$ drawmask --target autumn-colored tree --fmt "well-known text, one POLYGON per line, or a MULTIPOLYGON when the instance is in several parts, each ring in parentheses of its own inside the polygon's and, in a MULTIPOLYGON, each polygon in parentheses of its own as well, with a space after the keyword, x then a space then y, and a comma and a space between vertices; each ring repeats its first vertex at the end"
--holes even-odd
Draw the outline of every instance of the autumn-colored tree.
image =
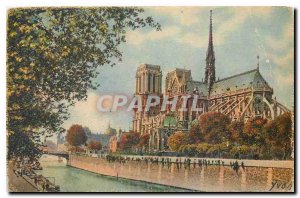
POLYGON ((133 147, 137 146, 139 144, 140 140, 140 134, 136 132, 129 132, 125 133, 122 133, 122 134, 119 144, 119 149, 122 151, 129 151, 133 149, 133 147))
POLYGON ((214 144, 221 143, 228 139, 229 134, 228 130, 228 126, 231 122, 230 118, 228 116, 218 112, 208 112, 202 114, 199 119, 200 129, 201 131, 204 135, 204 140, 206 143, 210 143, 214 144))
POLYGON ((72 125, 67 132, 66 139, 68 143, 72 146, 77 147, 86 143, 87 139, 87 137, 84 130, 82 126, 80 125, 74 124, 76 125, 72 125))
POLYGON ((199 122, 195 123, 193 123, 189 132, 189 141, 191 144, 203 142, 204 140, 204 135, 201 131, 199 122))
POLYGON ((290 113, 285 113, 272 120, 268 121, 264 126, 263 128, 263 132, 265 139, 265 146, 268 154, 271 154, 273 157, 283 159, 287 159, 291 152, 291 144, 292 122, 290 113))
POLYGON ((89 148, 87 149, 98 151, 102 149, 102 145, 99 141, 95 141, 91 140, 90 142, 89 140, 87 147, 89 148))
POLYGON ((264 133, 265 141, 266 144, 265 145, 267 153, 270 154, 271 150, 271 148, 275 145, 276 141, 277 133, 278 135, 276 124, 274 120, 270 120, 264 125, 263 130, 262 132, 264 133))
POLYGON ((284 152, 282 158, 284 159, 288 158, 289 155, 290 157, 291 149, 291 141, 292 129, 292 125, 291 114, 287 112, 279 116, 274 120, 276 125, 277 131, 275 142, 276 145, 282 147, 284 152))
POLYGON ((138 146, 140 148, 147 147, 149 144, 150 135, 147 133, 144 134, 140 136, 140 140, 138 146))
POLYGON ((143 9, 134 7, 101 7, 97 8, 13 8, 8 11, 7 24, 7 117, 8 157, 17 156, 27 156, 29 146, 38 155, 38 147, 41 143, 41 136, 49 137, 55 133, 65 132, 61 124, 69 117, 68 110, 75 102, 86 99, 88 90, 97 88, 99 84, 92 80, 98 75, 100 67, 106 65, 114 66, 117 61, 121 61, 122 53, 119 48, 122 43, 126 42, 126 31, 141 28, 148 26, 159 30, 160 26, 150 17, 141 16, 143 9), (18 142, 23 144, 15 144, 11 142, 18 142))
POLYGON ((168 146, 172 149, 170 150, 177 151, 178 151, 180 147, 180 146, 185 145, 189 143, 189 138, 187 133, 180 131, 178 131, 171 135, 168 139, 168 146))
POLYGON ((228 126, 229 136, 229 140, 234 143, 239 143, 240 145, 243 141, 243 137, 244 123, 243 121, 242 121, 234 121, 228 126))
POLYGON ((265 142, 265 135, 263 132, 263 128, 266 123, 267 123, 267 119, 258 117, 250 119, 245 123, 243 134, 245 135, 245 139, 248 145, 252 145, 255 144, 261 147, 265 142))

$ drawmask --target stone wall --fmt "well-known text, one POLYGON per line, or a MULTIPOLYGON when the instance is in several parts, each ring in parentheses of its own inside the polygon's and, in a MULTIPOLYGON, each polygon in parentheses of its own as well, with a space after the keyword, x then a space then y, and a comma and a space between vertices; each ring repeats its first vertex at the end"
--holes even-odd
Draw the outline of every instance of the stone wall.
POLYGON ((293 180, 294 182, 294 170, 289 168, 277 168, 251 167, 240 168, 237 173, 229 166, 217 166, 219 165, 202 166, 191 164, 190 168, 188 167, 184 168, 183 164, 180 166, 175 163, 171 163, 168 165, 160 163, 154 163, 142 161, 126 161, 126 163, 114 162, 109 162, 102 158, 96 158, 92 157, 71 155, 68 165, 85 170, 104 175, 119 177, 136 180, 183 188, 201 191, 207 191, 211 192, 218 191, 270 191, 294 191, 293 180))

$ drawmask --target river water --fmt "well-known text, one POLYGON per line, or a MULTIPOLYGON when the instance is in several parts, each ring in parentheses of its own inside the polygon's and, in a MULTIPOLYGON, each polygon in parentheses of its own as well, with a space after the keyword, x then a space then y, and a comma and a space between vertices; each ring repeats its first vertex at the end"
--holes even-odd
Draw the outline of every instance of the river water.
POLYGON ((185 192, 189 192, 189 190, 182 189, 178 188, 159 185, 143 182, 135 181, 124 179, 118 179, 114 177, 104 176, 96 174, 82 170, 66 166, 66 160, 64 159, 59 160, 57 156, 43 155, 40 160, 43 170, 35 172, 49 178, 49 180, 60 186, 61 192, 185 192))

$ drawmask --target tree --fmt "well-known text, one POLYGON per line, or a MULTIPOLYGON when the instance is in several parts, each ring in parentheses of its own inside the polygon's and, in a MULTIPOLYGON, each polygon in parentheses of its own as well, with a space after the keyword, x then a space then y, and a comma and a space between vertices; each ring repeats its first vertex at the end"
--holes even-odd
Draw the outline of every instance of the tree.
POLYGON ((274 120, 270 120, 272 121, 269 121, 264 125, 263 130, 264 135, 265 139, 265 143, 266 149, 268 154, 270 154, 271 150, 271 148, 275 146, 276 144, 276 137, 278 133, 277 130, 276 124, 274 120))
POLYGON ((136 132, 128 132, 126 133, 122 133, 122 135, 119 143, 119 147, 121 151, 128 151, 132 150, 135 146, 137 146, 140 141, 140 134, 136 132))
POLYGON ((80 125, 75 124, 74 126, 73 124, 67 132, 66 139, 69 144, 75 147, 79 147, 81 145, 85 144, 87 140, 87 137, 85 132, 82 126, 80 125))
POLYGON ((28 157, 32 158, 34 157, 38 157, 41 155, 41 151, 33 141, 24 133, 21 133, 17 135, 13 134, 15 135, 10 135, 8 138, 8 143, 9 147, 8 152, 8 156, 28 157))
POLYGON ((144 134, 140 136, 140 140, 138 146, 140 148, 147 147, 149 144, 150 135, 147 133, 144 134))
POLYGON ((201 131, 199 122, 192 124, 191 128, 189 132, 189 142, 193 144, 194 143, 199 143, 204 141, 204 135, 201 131))
POLYGON ((248 145, 250 145, 257 144, 260 148, 265 142, 265 135, 263 132, 263 128, 266 123, 267 123, 267 119, 258 117, 250 119, 249 119, 244 126, 244 131, 243 131, 248 145))
POLYGON ((98 151, 102 149, 102 144, 100 142, 91 140, 91 141, 88 142, 88 148, 91 150, 98 151))
POLYGON ((228 139, 229 134, 228 133, 228 126, 231 122, 230 118, 228 116, 218 112, 208 112, 202 114, 199 119, 200 129, 204 135, 204 141, 207 143, 215 144, 220 143, 228 139))
POLYGON ((229 139, 230 141, 236 143, 240 143, 240 145, 243 141, 243 136, 244 122, 242 121, 233 121, 228 127, 229 135, 229 139))
POLYGON ((208 150, 210 149, 211 145, 210 145, 207 143, 200 143, 202 144, 197 144, 197 148, 196 148, 198 153, 204 155, 205 155, 208 150))
POLYGON ((180 147, 180 146, 188 144, 189 140, 188 134, 181 131, 178 131, 171 135, 168 139, 168 146, 172 149, 170 150, 177 151, 178 151, 180 147))
POLYGON ((42 136, 50 137, 55 133, 64 133, 63 123, 69 116, 68 110, 75 102, 86 99, 88 89, 96 89, 99 85, 92 80, 99 74, 99 67, 107 65, 114 66, 117 61, 121 61, 122 53, 119 49, 120 44, 126 42, 126 31, 148 26, 160 30, 160 25, 154 22, 151 17, 139 17, 144 10, 139 8, 115 7, 102 7, 98 8, 25 8, 10 9, 8 13, 7 30, 7 127, 9 158, 13 155, 26 156, 27 154, 23 148, 31 145, 34 150, 40 145, 42 136), (25 145, 10 144, 12 139, 25 145), (25 140, 17 139, 26 136, 25 140))
POLYGON ((92 134, 91 130, 87 127, 83 127, 83 129, 87 136, 91 135, 92 134))
POLYGON ((277 130, 277 134, 275 137, 275 144, 283 149, 284 152, 282 157, 283 159, 287 159, 290 155, 291 151, 291 141, 292 129, 292 125, 291 114, 287 112, 279 116, 274 120, 277 130))
POLYGON ((289 158, 287 157, 290 156, 291 150, 291 148, 292 122, 290 113, 287 112, 277 117, 273 120, 267 122, 263 127, 263 134, 265 145, 267 149, 268 154, 271 154, 273 157, 283 159, 289 158))

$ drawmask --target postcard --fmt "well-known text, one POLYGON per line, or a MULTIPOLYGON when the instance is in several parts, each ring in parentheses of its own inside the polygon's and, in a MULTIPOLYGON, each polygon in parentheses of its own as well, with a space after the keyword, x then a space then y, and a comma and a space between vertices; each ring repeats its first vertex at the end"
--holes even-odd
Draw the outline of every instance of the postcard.
POLYGON ((119 7, 16 7, 7 9, 7 63, 6 67, 7 113, 7 175, 9 192, 200 192, 295 192, 294 148, 294 8, 288 7, 136 7, 119 7))

